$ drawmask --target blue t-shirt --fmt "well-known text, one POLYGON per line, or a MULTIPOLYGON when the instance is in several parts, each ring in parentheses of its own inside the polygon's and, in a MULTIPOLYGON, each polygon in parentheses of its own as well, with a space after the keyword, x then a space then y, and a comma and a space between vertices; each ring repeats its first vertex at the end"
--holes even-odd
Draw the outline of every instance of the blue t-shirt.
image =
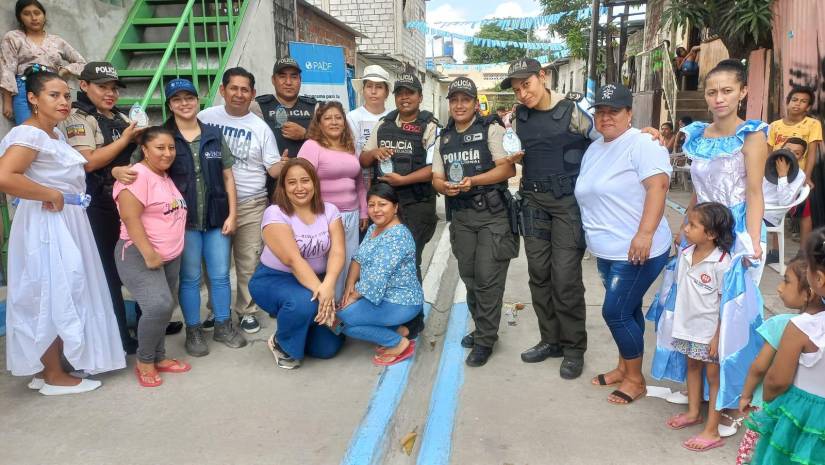
POLYGON ((415 262, 416 254, 415 243, 411 233, 402 223, 384 231, 376 237, 371 237, 376 225, 371 225, 354 258, 361 265, 360 278, 355 287, 361 295, 375 305, 379 305, 384 301, 400 305, 423 305, 423 290, 417 276, 415 262))

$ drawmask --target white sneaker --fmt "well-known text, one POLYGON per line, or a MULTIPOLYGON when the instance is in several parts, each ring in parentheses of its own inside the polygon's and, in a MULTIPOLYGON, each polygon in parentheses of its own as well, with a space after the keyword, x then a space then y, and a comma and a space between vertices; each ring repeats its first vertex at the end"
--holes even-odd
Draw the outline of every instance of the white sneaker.
POLYGON ((102 384, 100 381, 88 379, 82 379, 80 383, 74 386, 61 386, 51 385, 44 382, 43 387, 39 390, 40 394, 47 396, 51 396, 73 394, 88 392, 99 388, 102 384))
POLYGON ((682 405, 686 405, 689 403, 688 396, 682 392, 678 390, 665 397, 665 400, 670 403, 682 405))
POLYGON ((45 384, 45 382, 43 378, 33 377, 31 381, 28 383, 27 387, 30 389, 39 391, 45 384))

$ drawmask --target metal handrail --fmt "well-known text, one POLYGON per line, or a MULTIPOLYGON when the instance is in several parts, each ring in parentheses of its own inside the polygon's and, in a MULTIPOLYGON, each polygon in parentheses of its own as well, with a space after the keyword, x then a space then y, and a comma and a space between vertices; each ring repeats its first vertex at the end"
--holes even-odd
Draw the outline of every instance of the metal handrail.
MULTIPOLYGON (((152 97, 158 84, 161 80, 168 62, 174 51, 176 54, 178 40, 184 26, 190 21, 194 4, 196 0, 188 0, 179 20, 166 48, 156 71, 149 84, 140 105, 145 109, 152 97)), ((190 57, 193 66, 192 69, 196 69, 196 61, 197 57, 193 53, 190 57)), ((165 118, 165 105, 162 105, 164 118, 165 118)), ((177 69, 178 60, 176 55, 176 71, 177 69)), ((162 103, 164 98, 162 95, 162 103)))
POLYGON ((657 51, 662 54, 662 89, 670 116, 669 120, 675 123, 677 113, 676 111, 678 96, 678 81, 671 62, 671 54, 666 42, 662 42, 651 48, 634 55, 645 63, 642 67, 637 67, 637 73, 642 72, 647 73, 653 69, 650 62, 652 54, 657 51))
MULTIPOLYGON (((230 35, 227 38, 228 44, 222 55, 219 59, 219 65, 218 69, 222 70, 225 69, 228 59, 234 47, 242 20, 245 16, 246 11, 249 4, 249 0, 239 0, 239 8, 237 16, 233 17, 235 0, 227 0, 227 7, 229 18, 229 24, 227 32, 230 35)), ((221 81, 220 77, 216 76, 210 86, 205 105, 212 106, 216 97, 221 81)))

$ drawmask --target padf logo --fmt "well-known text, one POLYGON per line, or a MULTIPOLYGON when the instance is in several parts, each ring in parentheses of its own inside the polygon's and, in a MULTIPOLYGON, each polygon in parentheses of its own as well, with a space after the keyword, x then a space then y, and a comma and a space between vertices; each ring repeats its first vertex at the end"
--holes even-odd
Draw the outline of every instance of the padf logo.
POLYGON ((701 273, 700 279, 702 282, 702 283, 706 284, 710 283, 711 279, 711 278, 708 274, 704 273, 702 275, 701 273))
POLYGON ((320 61, 315 61, 307 60, 305 63, 305 69, 309 70, 320 71, 331 71, 333 66, 332 62, 320 61))

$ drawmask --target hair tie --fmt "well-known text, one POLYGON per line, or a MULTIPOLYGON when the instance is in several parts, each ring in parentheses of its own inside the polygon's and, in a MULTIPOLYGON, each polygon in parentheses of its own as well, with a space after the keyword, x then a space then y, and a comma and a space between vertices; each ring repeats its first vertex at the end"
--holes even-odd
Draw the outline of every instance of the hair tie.
POLYGON ((21 78, 24 82, 29 74, 30 75, 42 72, 54 72, 50 67, 37 63, 35 63, 24 70, 24 76, 21 78))

